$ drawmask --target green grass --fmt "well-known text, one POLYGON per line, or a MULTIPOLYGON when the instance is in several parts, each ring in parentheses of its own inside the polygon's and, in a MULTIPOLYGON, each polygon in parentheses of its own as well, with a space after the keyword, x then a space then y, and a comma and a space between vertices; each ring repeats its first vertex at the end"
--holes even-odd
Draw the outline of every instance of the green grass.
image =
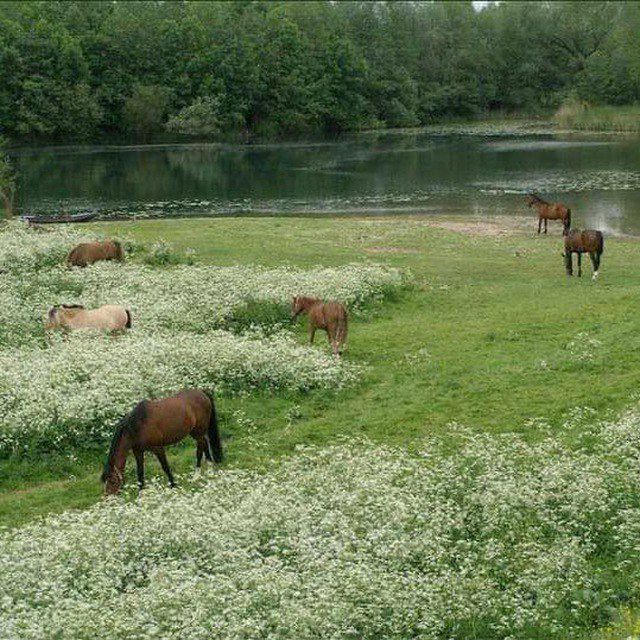
POLYGON ((591 106, 573 101, 564 104, 554 116, 554 121, 560 128, 581 131, 604 132, 619 132, 640 133, 640 105, 616 106, 591 106))
MULTIPOLYGON (((351 322, 347 359, 369 365, 359 386, 337 393, 274 395, 263 393, 219 402, 228 466, 256 467, 294 451, 300 443, 328 443, 343 435, 363 435, 377 441, 411 445, 427 437, 447 441, 448 425, 452 420, 491 433, 518 431, 535 440, 541 433, 529 420, 539 417, 558 428, 574 407, 591 407, 603 416, 628 406, 637 394, 640 368, 640 318, 637 312, 637 294, 640 277, 636 240, 607 238, 599 282, 590 281, 591 266, 585 261, 585 277, 568 279, 563 270, 560 232, 555 227, 548 237, 533 236, 533 223, 523 231, 504 221, 511 229, 510 235, 473 235, 437 228, 415 219, 339 219, 245 218, 241 219, 167 220, 93 225, 106 233, 149 243, 165 238, 181 249, 194 248, 197 260, 216 265, 243 264, 339 265, 357 260, 374 260, 411 269, 416 286, 351 322), (566 346, 581 332, 600 342, 590 360, 580 361, 566 346)), ((4 461, 0 465, 0 523, 16 526, 47 513, 86 506, 100 499, 101 489, 98 478, 106 451, 96 450, 76 455, 4 461)), ((168 451, 174 470, 185 473, 193 467, 193 445, 186 443, 168 451)), ((303 321, 295 328, 301 341, 306 339, 303 321)), ((159 474, 158 466, 150 460, 148 473, 159 474)), ((316 335, 317 343, 327 349, 324 334, 316 335)), ((133 481, 133 464, 128 464, 128 483, 133 481)))

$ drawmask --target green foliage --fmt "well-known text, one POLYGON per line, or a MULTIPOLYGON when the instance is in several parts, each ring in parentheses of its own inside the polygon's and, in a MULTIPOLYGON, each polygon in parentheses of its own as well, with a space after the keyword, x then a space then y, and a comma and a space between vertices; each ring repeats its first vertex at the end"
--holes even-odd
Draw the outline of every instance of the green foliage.
POLYGON ((164 121, 167 112, 171 94, 171 90, 166 87, 155 85, 136 85, 131 96, 125 100, 123 111, 124 120, 128 129, 132 132, 144 137, 149 134, 160 129, 164 121))
POLYGON ((6 70, 0 90, 0 129, 13 137, 76 140, 114 134, 143 139, 168 132, 200 137, 263 137, 352 130, 378 126, 413 126, 452 116, 470 116, 491 110, 514 111, 554 110, 571 94, 594 104, 628 104, 640 100, 640 5, 632 2, 500 2, 475 12, 470 2, 146 2, 0 2, 0 66, 6 70))
POLYGON ((221 132, 221 125, 220 100, 216 97, 205 96, 196 98, 194 102, 170 118, 166 126, 168 131, 189 135, 213 136, 221 132))

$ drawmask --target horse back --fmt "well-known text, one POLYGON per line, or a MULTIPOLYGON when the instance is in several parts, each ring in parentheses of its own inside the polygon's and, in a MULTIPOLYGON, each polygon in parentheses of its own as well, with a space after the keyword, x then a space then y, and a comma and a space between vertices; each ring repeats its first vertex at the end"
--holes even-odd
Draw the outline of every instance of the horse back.
POLYGON ((181 391, 176 396, 155 400, 146 401, 147 418, 140 434, 140 444, 144 447, 162 446, 168 444, 172 444, 179 441, 194 431, 204 431, 208 427, 211 408, 211 401, 202 391, 194 389, 181 391))
POLYGON ((324 306, 324 312, 327 319, 336 323, 341 324, 346 323, 347 314, 346 309, 344 305, 338 302, 334 301, 328 301, 324 306))

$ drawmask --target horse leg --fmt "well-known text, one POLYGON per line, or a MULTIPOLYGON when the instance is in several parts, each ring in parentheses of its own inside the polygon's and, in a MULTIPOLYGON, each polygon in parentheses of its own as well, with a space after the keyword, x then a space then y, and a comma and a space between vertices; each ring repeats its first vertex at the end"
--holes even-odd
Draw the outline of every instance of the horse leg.
POLYGON ((144 476, 144 451, 138 447, 134 447, 133 451, 136 462, 137 478, 139 490, 143 489, 145 485, 144 476))
POLYGON ((199 472, 201 468, 203 454, 205 449, 204 443, 202 439, 197 440, 196 463, 196 472, 199 472))
POLYGON ((565 254, 565 263, 566 271, 568 276, 572 276, 573 263, 572 260, 572 252, 568 251, 565 254))
POLYGON ((538 226, 538 234, 540 234, 541 230, 542 221, 542 217, 540 216, 539 215, 538 226))
POLYGON ((580 252, 577 253, 578 272, 578 277, 581 277, 581 263, 582 253, 580 252))
POLYGON ((547 234, 548 228, 548 220, 546 217, 544 220, 544 234, 547 234))
POLYGON ((316 327, 314 324, 310 323, 309 328, 309 342, 311 345, 314 341, 316 327))
POLYGON ((591 262, 592 260, 593 272, 592 279, 595 280, 598 276, 599 267, 600 259, 600 255, 594 252, 591 252, 590 254, 591 262))
POLYGON ((204 437, 204 445, 203 443, 204 450, 204 454, 207 461, 213 463, 213 459, 212 455, 211 446, 209 438, 207 434, 205 434, 204 437))
POLYGON ((158 447, 153 450, 160 463, 162 468, 166 475, 172 488, 176 486, 174 478, 168 463, 164 449, 162 447, 158 447))

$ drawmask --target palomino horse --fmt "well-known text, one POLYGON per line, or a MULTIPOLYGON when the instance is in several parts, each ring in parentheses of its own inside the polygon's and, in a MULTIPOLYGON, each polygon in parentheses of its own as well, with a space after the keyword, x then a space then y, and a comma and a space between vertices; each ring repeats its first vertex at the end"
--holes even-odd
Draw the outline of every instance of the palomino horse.
POLYGON ((121 245, 118 241, 112 240, 106 240, 99 242, 82 243, 75 247, 67 256, 67 265, 74 266, 85 267, 101 260, 115 260, 122 261, 124 258, 124 253, 121 245))
POLYGON ((96 309, 86 310, 82 305, 64 305, 53 307, 49 310, 45 330, 56 328, 69 329, 91 328, 112 331, 118 331, 127 328, 131 328, 131 316, 130 311, 121 306, 113 305, 105 305, 96 309))
POLYGON ((564 236, 564 258, 567 275, 571 276, 573 273, 572 254, 577 252, 578 276, 581 277, 581 259, 582 253, 588 252, 592 261, 593 271, 593 279, 597 279, 601 256, 603 252, 603 234, 598 230, 587 230, 579 231, 575 230, 570 232, 564 236))
POLYGON ((333 301, 325 303, 320 299, 302 296, 295 296, 292 301, 292 321, 301 313, 307 313, 309 318, 309 341, 313 344, 316 328, 326 330, 329 342, 335 355, 337 355, 343 347, 347 336, 347 312, 344 306, 340 303, 333 301))
POLYGON ((105 486, 105 494, 118 494, 124 481, 124 469, 129 451, 133 451, 137 465, 137 478, 140 489, 144 488, 144 452, 149 449, 156 455, 169 481, 170 486, 175 487, 175 481, 166 458, 164 446, 179 442, 190 434, 197 442, 196 467, 200 469, 203 453, 208 461, 222 462, 223 456, 214 402, 206 393, 197 389, 188 389, 182 391, 175 396, 157 400, 146 400, 138 403, 132 411, 120 420, 112 440, 109 455, 101 479, 105 486))
POLYGON ((563 223, 563 234, 567 233, 571 225, 571 210, 559 203, 550 203, 545 201, 535 194, 526 194, 526 201, 527 205, 536 209, 538 214, 538 234, 540 234, 542 222, 544 219, 544 233, 547 234, 547 224, 548 220, 555 220, 560 219, 563 223))

